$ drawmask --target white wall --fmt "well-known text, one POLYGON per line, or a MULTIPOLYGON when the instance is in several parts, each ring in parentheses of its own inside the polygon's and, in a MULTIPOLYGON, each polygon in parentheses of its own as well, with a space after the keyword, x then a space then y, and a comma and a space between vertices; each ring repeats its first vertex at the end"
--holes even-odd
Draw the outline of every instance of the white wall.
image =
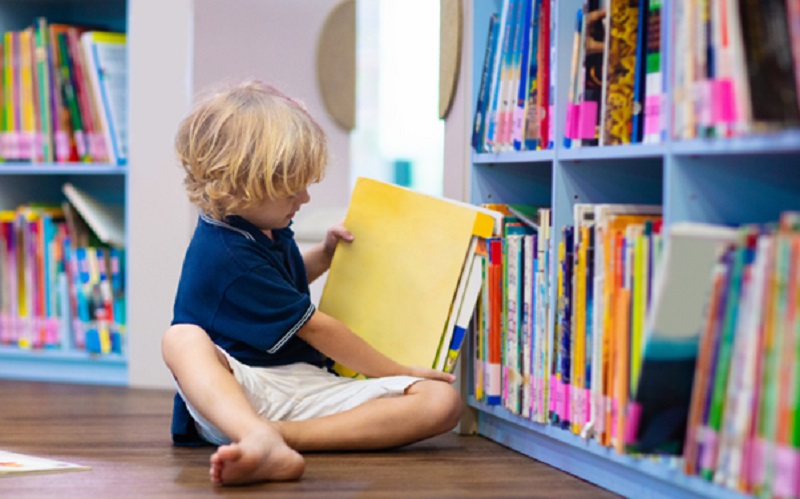
MULTIPOLYGON (((304 239, 318 239, 333 214, 341 213, 349 198, 349 137, 327 115, 316 87, 315 62, 317 36, 328 12, 337 0, 305 0, 301 2, 277 0, 171 0, 167 3, 150 0, 129 0, 130 136, 130 171, 128 187, 129 280, 128 287, 129 385, 139 387, 173 387, 173 382, 161 359, 160 338, 172 319, 172 307, 183 257, 196 220, 196 210, 187 202, 182 183, 182 173, 175 160, 172 142, 179 122, 188 111, 195 93, 210 85, 247 78, 260 78, 277 86, 292 96, 302 100, 328 134, 331 162, 325 181, 311 188, 312 201, 300 213, 305 220, 297 230, 304 239)), ((313 290, 318 298, 323 280, 313 290)))
POLYGON ((325 180, 309 189, 313 200, 302 210, 308 213, 326 208, 346 206, 349 198, 349 134, 339 128, 327 114, 316 84, 316 47, 318 35, 328 14, 339 0, 308 0, 298 1, 276 0, 195 0, 194 27, 193 85, 196 91, 224 81, 235 81, 247 78, 258 78, 270 83, 303 102, 328 135, 331 160, 325 180))
POLYGON ((172 306, 184 252, 190 238, 194 216, 182 187, 182 174, 174 158, 172 143, 178 123, 188 109, 190 98, 189 88, 192 0, 172 0, 168 2, 156 2, 149 0, 129 0, 129 75, 130 115, 128 202, 128 294, 129 384, 133 386, 162 387, 172 386, 172 380, 161 358, 160 338, 172 318, 172 306))

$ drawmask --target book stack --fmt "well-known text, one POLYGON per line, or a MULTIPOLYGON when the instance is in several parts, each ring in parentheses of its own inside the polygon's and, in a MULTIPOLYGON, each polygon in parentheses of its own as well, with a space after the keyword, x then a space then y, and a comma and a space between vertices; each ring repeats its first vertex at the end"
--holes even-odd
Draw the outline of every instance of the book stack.
MULTIPOLYGON (((502 217, 499 213, 484 208, 419 193, 403 187, 366 178, 358 178, 352 194, 344 224, 354 237, 354 242, 337 246, 319 304, 319 310, 341 321, 375 348, 401 364, 423 366, 452 372, 475 307, 482 282, 481 263, 478 249, 482 242, 499 233, 502 217)), ((355 376, 359 374, 340 364, 335 368, 342 375, 355 376)))
POLYGON ((25 349, 48 349, 95 354, 121 354, 124 349, 125 313, 124 240, 119 229, 122 219, 117 212, 107 209, 85 192, 67 183, 63 188, 69 200, 60 206, 26 205, 13 210, 0 211, 0 345, 25 349))
POLYGON ((0 84, 2 95, 2 126, 0 130, 0 158, 5 161, 46 162, 89 162, 122 165, 127 163, 127 62, 126 38, 124 34, 88 30, 81 26, 51 23, 41 16, 33 25, 21 30, 4 32, 2 39, 2 78, 0 84))

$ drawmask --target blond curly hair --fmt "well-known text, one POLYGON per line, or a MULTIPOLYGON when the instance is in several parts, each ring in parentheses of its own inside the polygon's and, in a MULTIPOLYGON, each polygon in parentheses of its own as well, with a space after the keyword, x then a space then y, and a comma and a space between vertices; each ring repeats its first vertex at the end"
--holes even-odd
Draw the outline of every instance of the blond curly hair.
POLYGON ((245 81, 212 94, 198 102, 192 111, 180 124, 175 140, 175 148, 180 164, 186 173, 184 182, 190 201, 208 215, 219 220, 266 200, 293 195, 322 179, 328 160, 327 137, 317 122, 312 118, 303 105, 271 86, 259 81, 245 81))

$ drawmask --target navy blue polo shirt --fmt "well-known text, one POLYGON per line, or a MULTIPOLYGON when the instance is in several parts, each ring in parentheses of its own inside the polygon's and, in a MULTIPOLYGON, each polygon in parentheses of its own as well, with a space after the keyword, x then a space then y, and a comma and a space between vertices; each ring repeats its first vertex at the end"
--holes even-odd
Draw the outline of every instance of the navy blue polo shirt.
MULTIPOLYGON (((242 363, 253 366, 275 366, 302 362, 324 365, 324 355, 295 335, 316 310, 310 299, 304 263, 290 228, 272 230, 272 240, 256 227, 240 217, 228 217, 223 223, 201 214, 192 239, 186 253, 176 296, 172 324, 193 324, 203 328, 214 342, 242 363)), ((173 415, 172 430, 174 442, 178 444, 201 443, 181 396, 176 394, 173 415)))

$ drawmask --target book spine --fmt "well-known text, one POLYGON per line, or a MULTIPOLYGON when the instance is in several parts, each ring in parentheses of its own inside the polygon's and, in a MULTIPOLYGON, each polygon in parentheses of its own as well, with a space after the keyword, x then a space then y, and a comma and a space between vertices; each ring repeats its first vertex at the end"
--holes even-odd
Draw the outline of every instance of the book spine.
POLYGON ((504 0, 501 11, 500 28, 497 41, 498 43, 495 52, 494 68, 492 75, 492 83, 490 91, 490 99, 485 119, 487 120, 485 135, 483 141, 486 152, 493 152, 495 145, 495 139, 498 115, 500 104, 501 91, 505 56, 508 50, 508 34, 510 30, 510 25, 511 19, 510 13, 513 7, 514 0, 504 0))
POLYGON ((518 71, 518 82, 515 103, 513 107, 513 114, 511 132, 511 142, 514 150, 523 150, 524 146, 524 126, 526 113, 528 89, 530 73, 531 47, 531 35, 534 30, 535 20, 534 19, 536 0, 524 1, 524 15, 521 27, 522 32, 521 49, 518 71))
POLYGON ((478 152, 482 152, 484 147, 482 141, 487 120, 487 110, 486 108, 489 95, 492 64, 494 57, 499 29, 499 20, 497 14, 493 14, 490 18, 488 35, 483 67, 477 101, 475 108, 475 113, 471 145, 474 151, 478 152))
POLYGON ((661 141, 661 111, 663 91, 662 82, 663 78, 661 46, 661 0, 650 0, 649 11, 647 18, 645 61, 646 71, 644 110, 644 118, 643 143, 657 143, 661 141))

